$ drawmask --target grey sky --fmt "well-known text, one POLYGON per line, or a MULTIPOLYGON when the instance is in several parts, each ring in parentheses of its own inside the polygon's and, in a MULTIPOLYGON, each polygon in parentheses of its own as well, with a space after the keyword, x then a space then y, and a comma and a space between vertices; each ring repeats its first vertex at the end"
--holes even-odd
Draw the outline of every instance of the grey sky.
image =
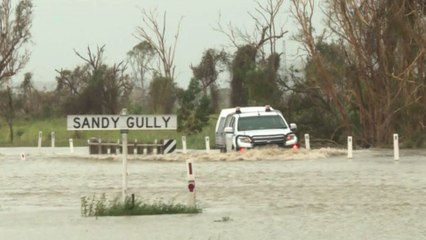
MULTIPOLYGON (((33 72, 33 79, 38 87, 45 87, 50 89, 56 86, 55 78, 56 74, 55 69, 71 69, 83 63, 74 53, 74 49, 85 56, 88 45, 94 50, 97 46, 105 45, 105 59, 108 64, 116 63, 126 58, 126 54, 139 40, 134 36, 137 27, 141 25, 142 9, 152 9, 157 8, 159 12, 167 11, 168 34, 171 38, 175 32, 178 20, 183 16, 175 60, 178 86, 186 88, 190 78, 192 76, 189 65, 198 63, 203 51, 211 47, 220 48, 230 43, 223 34, 212 30, 212 26, 216 25, 220 14, 223 23, 231 22, 234 26, 251 30, 254 23, 247 13, 249 11, 254 12, 257 2, 250 0, 34 0, 34 15, 32 31, 33 35, 33 45, 28 47, 32 52, 30 62, 20 75, 15 78, 14 82, 21 82, 23 72, 33 72)), ((281 23, 286 22, 286 26, 290 25, 288 10, 289 0, 283 10, 284 18, 281 23)), ((285 36, 286 41, 290 38, 290 34, 285 36)))

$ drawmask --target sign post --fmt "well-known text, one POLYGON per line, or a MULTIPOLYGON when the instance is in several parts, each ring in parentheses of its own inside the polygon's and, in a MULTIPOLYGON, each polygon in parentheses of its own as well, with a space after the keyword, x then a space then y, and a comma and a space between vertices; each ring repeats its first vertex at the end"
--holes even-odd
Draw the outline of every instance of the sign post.
POLYGON ((67 115, 67 130, 120 130, 122 137, 123 174, 122 179, 122 191, 123 203, 125 203, 127 191, 127 178, 128 174, 127 172, 128 138, 128 130, 177 130, 177 115, 128 115, 127 111, 124 107, 120 115, 67 115))
MULTIPOLYGON (((127 178, 128 174, 127 169, 128 146, 128 130, 126 129, 122 129, 120 130, 122 137, 123 161, 122 188, 122 192, 123 204, 125 204, 127 193, 127 178)), ((127 116, 127 110, 128 109, 124 108, 121 113, 121 116, 127 116)))

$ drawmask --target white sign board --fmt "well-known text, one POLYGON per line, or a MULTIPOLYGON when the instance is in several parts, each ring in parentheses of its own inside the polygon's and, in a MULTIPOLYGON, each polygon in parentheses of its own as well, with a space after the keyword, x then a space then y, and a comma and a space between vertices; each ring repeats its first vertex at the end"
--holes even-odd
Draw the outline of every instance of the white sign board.
POLYGON ((177 115, 67 115, 67 130, 177 130, 177 115))

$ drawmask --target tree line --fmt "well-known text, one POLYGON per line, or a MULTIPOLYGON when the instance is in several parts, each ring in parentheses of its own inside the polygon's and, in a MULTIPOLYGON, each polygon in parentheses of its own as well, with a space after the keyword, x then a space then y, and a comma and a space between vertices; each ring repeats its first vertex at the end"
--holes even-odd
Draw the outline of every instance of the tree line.
POLYGON ((11 84, 12 77, 23 70, 30 57, 28 46, 30 40, 33 9, 32 0, 20 0, 14 6, 11 0, 1 0, 0 9, 0 111, 10 128, 11 141, 13 141, 13 119, 18 118, 46 118, 71 114, 117 114, 124 106, 133 114, 177 113, 179 118, 179 129, 189 134, 198 132, 207 124, 210 114, 217 113, 223 107, 269 104, 280 110, 293 122, 298 122, 300 132, 307 132, 316 138, 329 142, 342 143, 348 135, 354 136, 356 143, 363 147, 378 146, 390 144, 394 132, 399 132, 407 146, 417 147, 425 145, 426 135, 426 71, 425 58, 426 42, 425 1, 421 0, 286 0, 259 1, 253 11, 248 13, 253 21, 251 32, 230 24, 218 23, 212 30, 227 37, 231 47, 227 49, 206 49, 198 63, 190 66, 193 74, 187 89, 177 88, 174 62, 182 19, 174 30, 168 29, 166 12, 161 13, 156 10, 143 10, 141 23, 134 35, 141 41, 131 48, 123 61, 110 65, 104 62, 105 45, 92 49, 88 47, 85 53, 74 50, 82 63, 73 69, 56 69, 56 88, 52 91, 41 91, 33 87, 32 73, 26 73, 21 84, 11 84), (291 9, 290 16, 297 24, 298 32, 290 38, 299 42, 303 52, 300 57, 304 64, 293 64, 288 68, 282 64, 285 53, 277 51, 277 43, 290 33, 284 24, 278 22, 285 16, 284 5, 291 9), (313 15, 322 11, 324 23, 319 30, 314 28, 313 15), (219 84, 220 77, 229 76, 229 93, 224 97, 223 85, 219 84))

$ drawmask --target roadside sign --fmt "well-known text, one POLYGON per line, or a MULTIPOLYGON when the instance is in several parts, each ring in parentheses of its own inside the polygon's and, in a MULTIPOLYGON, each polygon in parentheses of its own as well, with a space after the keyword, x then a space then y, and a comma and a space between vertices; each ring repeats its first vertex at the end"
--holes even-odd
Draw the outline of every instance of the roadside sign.
POLYGON ((67 115, 67 130, 133 130, 177 130, 177 115, 67 115))
POLYGON ((177 115, 127 115, 127 109, 123 108, 121 114, 122 115, 67 115, 67 130, 120 130, 122 137, 123 161, 122 188, 122 193, 123 203, 126 203, 127 187, 127 174, 128 176, 127 167, 128 143, 128 130, 177 130, 177 115))

